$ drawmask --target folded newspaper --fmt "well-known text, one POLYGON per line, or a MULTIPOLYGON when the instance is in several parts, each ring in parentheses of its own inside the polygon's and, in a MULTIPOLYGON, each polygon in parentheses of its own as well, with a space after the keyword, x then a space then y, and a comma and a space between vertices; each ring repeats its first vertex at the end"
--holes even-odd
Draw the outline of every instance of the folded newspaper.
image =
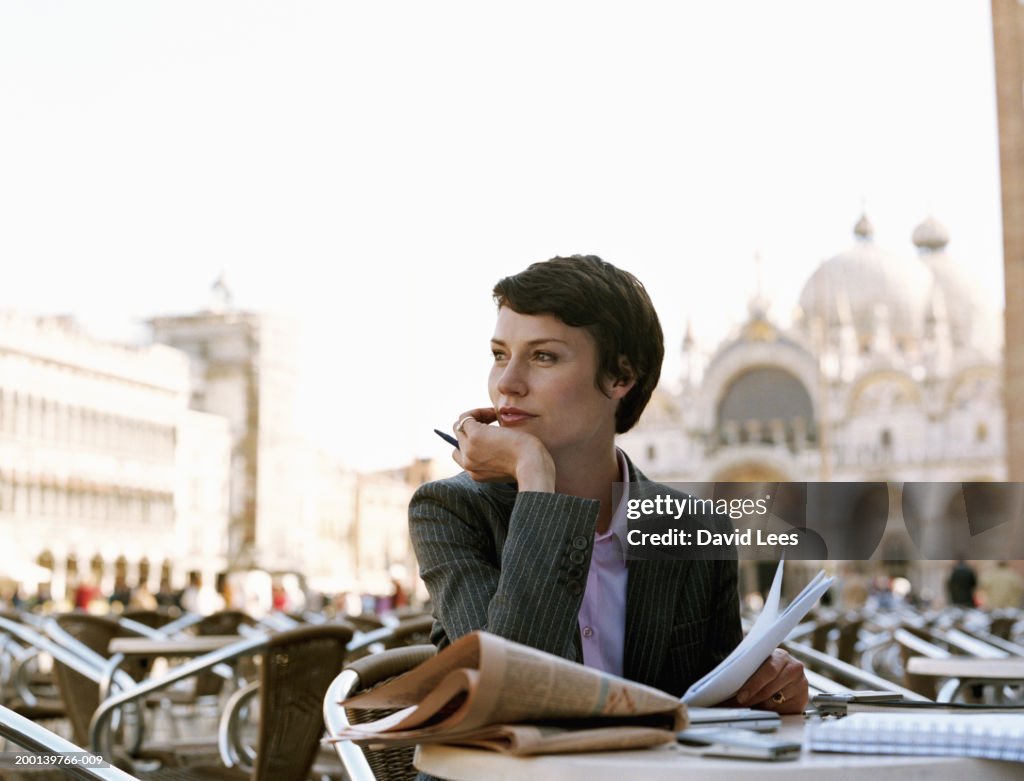
POLYGON ((367 745, 396 745, 420 743, 443 743, 476 746, 513 754, 538 754, 639 748, 675 741, 675 733, 686 726, 686 706, 673 696, 659 690, 596 670, 479 630, 464 636, 413 670, 374 689, 341 702, 346 708, 399 710, 375 721, 353 725, 331 736, 331 740, 348 740, 367 745))
POLYGON ((687 726, 687 706, 713 706, 733 696, 818 601, 834 580, 820 572, 784 610, 779 610, 784 563, 780 562, 764 608, 745 638, 721 664, 690 687, 681 699, 643 684, 632 682, 482 631, 468 634, 413 670, 374 689, 341 702, 345 708, 398 710, 374 721, 353 725, 329 737, 369 745, 398 745, 440 743, 476 746, 513 754, 562 753, 639 748, 675 741, 675 733, 687 726))
POLYGON ((717 667, 691 686, 682 697, 683 702, 694 707, 712 706, 732 697, 817 603, 834 581, 834 577, 826 577, 822 569, 780 614, 779 610, 784 559, 779 562, 773 582, 761 613, 740 644, 717 667))

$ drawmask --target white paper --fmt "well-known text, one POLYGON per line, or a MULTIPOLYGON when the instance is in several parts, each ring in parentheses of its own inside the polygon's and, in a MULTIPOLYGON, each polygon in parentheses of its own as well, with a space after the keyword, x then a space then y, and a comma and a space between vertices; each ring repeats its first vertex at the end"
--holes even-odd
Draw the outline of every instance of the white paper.
POLYGON ((779 564, 762 611, 742 642, 714 669, 690 687, 681 699, 688 705, 707 707, 715 705, 733 696, 797 625, 834 582, 834 578, 826 576, 822 569, 780 615, 779 608, 784 562, 784 558, 779 564))

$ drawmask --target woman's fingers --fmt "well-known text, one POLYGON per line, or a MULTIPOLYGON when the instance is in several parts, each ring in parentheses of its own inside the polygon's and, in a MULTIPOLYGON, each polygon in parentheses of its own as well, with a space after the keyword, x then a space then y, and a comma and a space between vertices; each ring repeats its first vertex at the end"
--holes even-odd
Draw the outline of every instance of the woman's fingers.
POLYGON ((515 481, 520 460, 528 449, 523 444, 531 444, 523 438, 536 439, 522 432, 491 425, 498 420, 496 411, 490 407, 470 409, 462 413, 453 425, 453 430, 459 442, 459 450, 452 454, 453 459, 477 482, 515 481))
POLYGON ((737 696, 738 704, 786 713, 801 712, 808 702, 807 683, 803 665, 782 649, 775 649, 772 654, 759 668, 743 686, 737 696))
POLYGON ((465 426, 473 422, 479 423, 487 425, 497 420, 497 415, 494 409, 489 407, 483 408, 476 408, 466 411, 461 414, 453 425, 453 431, 458 436, 466 433, 465 426))

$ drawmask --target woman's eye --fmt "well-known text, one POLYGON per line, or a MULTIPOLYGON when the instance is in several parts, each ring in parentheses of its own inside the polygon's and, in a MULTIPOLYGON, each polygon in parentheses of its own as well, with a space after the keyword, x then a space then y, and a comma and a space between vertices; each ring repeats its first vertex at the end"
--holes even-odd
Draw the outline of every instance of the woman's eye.
POLYGON ((504 352, 497 350, 492 350, 492 355, 495 361, 499 361, 504 360, 505 356, 504 352))
POLYGON ((554 354, 547 352, 538 352, 534 355, 537 361, 543 363, 552 363, 556 360, 556 356, 554 354))

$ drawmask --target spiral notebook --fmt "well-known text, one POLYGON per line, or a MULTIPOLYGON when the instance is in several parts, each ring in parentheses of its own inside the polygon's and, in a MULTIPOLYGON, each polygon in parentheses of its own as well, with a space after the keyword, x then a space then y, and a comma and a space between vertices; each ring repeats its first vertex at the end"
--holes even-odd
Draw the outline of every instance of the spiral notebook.
POLYGON ((806 745, 813 751, 826 752, 972 757, 1024 762, 1024 714, 971 714, 923 713, 857 713, 838 720, 808 723, 805 734, 806 745))

